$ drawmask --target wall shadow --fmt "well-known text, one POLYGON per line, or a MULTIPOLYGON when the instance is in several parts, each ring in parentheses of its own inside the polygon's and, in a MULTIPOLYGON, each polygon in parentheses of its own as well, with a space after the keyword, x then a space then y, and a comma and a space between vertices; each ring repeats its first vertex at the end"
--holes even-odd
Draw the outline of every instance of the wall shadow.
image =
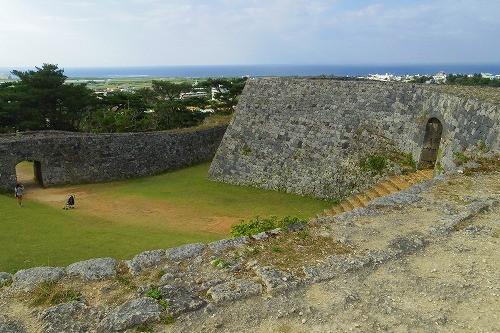
POLYGON ((17 164, 15 168, 16 170, 16 182, 23 184, 26 188, 30 188, 43 187, 42 168, 40 161, 22 161, 17 164))
POLYGON ((442 124, 440 120, 436 118, 431 118, 427 121, 425 132, 422 149, 418 166, 419 169, 433 169, 436 165, 438 154, 443 128, 442 124))

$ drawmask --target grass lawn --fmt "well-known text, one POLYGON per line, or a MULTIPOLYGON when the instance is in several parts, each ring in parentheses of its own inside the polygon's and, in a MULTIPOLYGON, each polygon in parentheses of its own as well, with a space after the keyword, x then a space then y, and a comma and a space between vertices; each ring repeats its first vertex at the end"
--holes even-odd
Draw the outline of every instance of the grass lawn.
MULTIPOLYGON (((210 163, 206 163, 180 170, 150 177, 105 183, 73 186, 67 190, 90 194, 84 199, 77 195, 76 209, 70 211, 62 210, 60 203, 54 204, 37 201, 27 193, 23 207, 18 207, 12 193, 3 193, 0 197, 2 212, 0 219, 0 243, 2 247, 0 254, 0 271, 9 271, 38 266, 65 266, 78 261, 100 257, 112 257, 116 259, 131 259, 134 255, 147 250, 164 249, 188 243, 201 242, 205 243, 229 237, 228 233, 218 232, 216 226, 221 224, 234 224, 241 220, 248 220, 257 216, 266 217, 271 215, 310 218, 332 205, 328 202, 284 193, 207 181, 206 177, 210 163)), ((38 189, 43 197, 55 189, 38 189)))

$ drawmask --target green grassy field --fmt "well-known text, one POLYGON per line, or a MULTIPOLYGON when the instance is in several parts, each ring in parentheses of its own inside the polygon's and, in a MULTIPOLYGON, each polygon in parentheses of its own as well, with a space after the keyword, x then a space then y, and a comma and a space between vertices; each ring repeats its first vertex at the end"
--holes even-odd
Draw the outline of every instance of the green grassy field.
POLYGON ((131 89, 136 90, 142 88, 151 88, 153 80, 158 81, 168 81, 176 83, 187 82, 193 83, 197 81, 202 81, 206 79, 202 78, 200 79, 192 78, 113 78, 109 79, 95 78, 73 78, 69 77, 68 82, 73 83, 85 83, 87 86, 89 88, 96 91, 105 91, 106 89, 115 88, 131 89))
POLYGON ((63 210, 58 206, 32 201, 26 195, 24 207, 18 207, 12 193, 3 193, 0 197, 0 205, 2 212, 0 219, 0 243, 2 247, 0 254, 0 271, 10 271, 37 266, 64 266, 78 261, 100 257, 112 257, 116 259, 131 259, 134 255, 146 250, 165 249, 183 244, 198 242, 206 243, 230 236, 199 229, 214 216, 223 216, 237 221, 241 219, 247 220, 257 216, 266 217, 271 215, 309 218, 329 207, 329 202, 283 193, 208 181, 206 177, 210 165, 207 163, 180 170, 150 177, 100 184, 90 184, 77 186, 78 190, 88 192, 118 202, 127 200, 143 207, 150 205, 174 207, 177 214, 170 217, 168 211, 154 220, 145 216, 118 217, 79 209, 77 200, 77 209, 69 211, 63 210), (187 218, 180 218, 184 212, 187 218))

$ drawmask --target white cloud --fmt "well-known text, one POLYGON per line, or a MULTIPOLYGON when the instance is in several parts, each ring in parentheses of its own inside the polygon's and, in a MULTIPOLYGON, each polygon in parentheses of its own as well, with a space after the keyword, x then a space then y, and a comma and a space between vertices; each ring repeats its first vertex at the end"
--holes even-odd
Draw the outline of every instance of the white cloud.
POLYGON ((500 12, 500 2, 493 0, 297 0, 80 0, 70 1, 0 0, 0 23, 1 43, 7 46, 7 52, 0 53, 0 66, 40 64, 42 58, 68 66, 213 64, 262 63, 323 63, 438 62, 455 61, 460 62, 497 61, 500 48, 497 42, 500 26, 497 16, 500 12))

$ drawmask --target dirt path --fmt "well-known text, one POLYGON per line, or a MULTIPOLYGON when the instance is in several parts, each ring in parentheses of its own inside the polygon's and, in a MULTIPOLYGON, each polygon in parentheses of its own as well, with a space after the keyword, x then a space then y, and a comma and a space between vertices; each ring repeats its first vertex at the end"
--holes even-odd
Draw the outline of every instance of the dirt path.
POLYGON ((16 169, 18 180, 25 188, 25 199, 45 204, 62 209, 70 195, 74 195, 76 199, 76 210, 92 216, 104 218, 117 223, 138 224, 154 226, 159 228, 185 230, 189 228, 193 230, 228 235, 232 225, 239 223, 239 218, 230 216, 215 216, 209 215, 205 212, 201 212, 192 207, 182 206, 164 201, 149 201, 144 198, 132 196, 115 199, 107 196, 94 186, 86 185, 79 185, 50 188, 42 188, 33 180, 33 173, 29 165, 20 165, 16 169))

